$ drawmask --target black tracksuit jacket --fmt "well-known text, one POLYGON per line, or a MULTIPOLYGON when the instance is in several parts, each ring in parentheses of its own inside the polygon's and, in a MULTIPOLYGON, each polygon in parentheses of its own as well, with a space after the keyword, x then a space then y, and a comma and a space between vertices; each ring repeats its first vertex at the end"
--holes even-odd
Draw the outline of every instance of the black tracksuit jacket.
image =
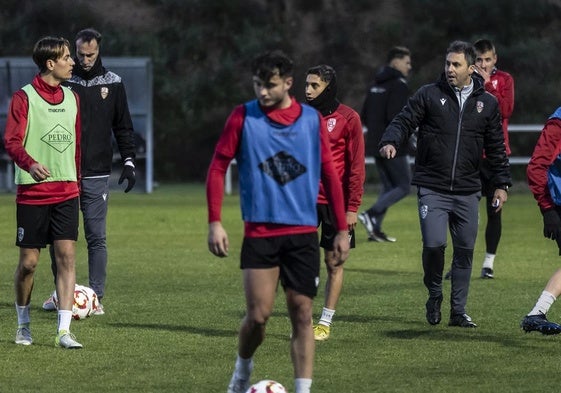
POLYGON ((389 144, 400 146, 418 126, 418 139, 414 173, 412 184, 429 188, 441 192, 467 194, 481 190, 480 175, 480 167, 484 151, 494 172, 493 185, 511 185, 510 167, 506 153, 498 103, 495 97, 485 91, 482 78, 474 74, 472 78, 474 82, 473 92, 467 99, 461 111, 455 92, 443 74, 438 82, 421 87, 408 101, 408 103, 389 125, 383 135, 379 147, 389 144))
POLYGON ((112 134, 114 135, 117 146, 122 159, 130 158, 135 159, 135 143, 133 126, 129 110, 125 89, 120 76, 104 68, 99 56, 96 62, 90 71, 86 72, 79 66, 77 60, 71 79, 63 83, 79 95, 82 127, 81 148, 81 176, 85 177, 109 175, 111 171, 113 156, 112 134))

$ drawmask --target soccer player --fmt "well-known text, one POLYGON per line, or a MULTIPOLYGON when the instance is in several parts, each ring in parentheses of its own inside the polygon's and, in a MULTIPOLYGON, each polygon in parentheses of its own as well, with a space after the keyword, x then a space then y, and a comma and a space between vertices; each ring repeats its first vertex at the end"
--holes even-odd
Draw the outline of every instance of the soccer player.
MULTIPOLYGON (((118 184, 127 181, 126 194, 134 187, 136 181, 135 170, 135 146, 133 126, 129 111, 125 88, 120 76, 104 68, 100 54, 102 36, 96 29, 88 28, 78 32, 75 39, 76 52, 75 67, 72 78, 63 84, 79 94, 82 125, 82 170, 80 204, 83 218, 85 237, 88 249, 88 268, 89 286, 95 291, 100 303, 93 315, 103 315, 105 311, 103 303, 105 292, 107 261, 106 229, 109 198, 109 181, 113 157, 113 134, 123 162, 123 168, 118 184)), ((51 295, 43 304, 45 311, 54 310, 55 306, 51 295)), ((51 251, 53 273, 56 277, 56 265, 51 251)))
MULTIPOLYGON (((543 233, 546 238, 556 240, 560 256, 561 254, 561 201, 555 202, 551 195, 555 195, 548 186, 548 172, 551 166, 561 153, 561 106, 551 116, 546 123, 537 142, 527 168, 527 175, 529 187, 537 201, 538 206, 543 217, 544 228, 543 233)), ((538 331, 545 335, 561 333, 561 325, 547 320, 546 315, 552 305, 561 294, 561 269, 557 269, 550 278, 532 309, 521 322, 521 328, 527 332, 538 331)))
MULTIPOLYGON (((509 143, 508 126, 514 107, 514 81, 510 74, 497 68, 497 56, 495 48, 491 41, 483 38, 474 43, 476 54, 475 71, 483 77, 485 90, 497 97, 502 120, 502 127, 507 156, 511 155, 511 151, 509 143)), ((482 193, 486 198, 487 221, 485 235, 486 252, 483 263, 480 278, 494 279, 494 261, 502 231, 502 222, 501 218, 502 210, 497 210, 494 206, 494 190, 492 178, 493 173, 488 159, 484 157, 481 168, 482 193)))
POLYGON ((381 242, 396 242, 396 238, 388 235, 382 231, 382 224, 388 209, 409 194, 411 187, 411 169, 408 158, 409 150, 409 141, 407 140, 399 147, 397 156, 390 159, 381 156, 378 150, 378 144, 386 128, 398 112, 402 109, 410 95, 407 79, 411 70, 411 53, 407 47, 397 46, 390 49, 387 55, 387 64, 375 75, 375 83, 371 86, 363 104, 361 115, 362 122, 367 130, 366 137, 366 148, 374 157, 377 169, 382 186, 382 190, 377 200, 370 208, 359 214, 358 219, 364 226, 367 232, 369 240, 381 242))
POLYGON ((289 91, 293 84, 293 62, 282 51, 273 51, 257 56, 252 63, 252 82, 256 99, 236 107, 227 119, 224 130, 217 143, 207 176, 207 196, 209 231, 208 248, 215 256, 224 257, 229 254, 229 240, 221 221, 221 209, 224 191, 224 179, 230 161, 236 158, 239 171, 240 202, 244 225, 244 237, 241 252, 241 264, 246 302, 246 314, 242 321, 239 333, 238 355, 232 377, 228 387, 228 393, 245 393, 249 386, 254 354, 264 339, 266 324, 272 312, 279 280, 284 289, 288 311, 292 326, 291 355, 294 372, 296 393, 309 393, 311 388, 315 347, 312 325, 313 299, 316 295, 319 279, 320 257, 318 241, 316 204, 318 197, 320 180, 325 188, 328 201, 333 211, 337 233, 333 242, 334 255, 340 265, 347 258, 349 249, 348 228, 346 221, 341 185, 332 162, 327 132, 318 112, 306 105, 300 104, 290 96, 289 91))
MULTIPOLYGON (((307 103, 318 110, 321 114, 328 132, 333 161, 343 187, 346 211, 346 218, 351 248, 355 247, 354 231, 357 223, 357 212, 360 207, 365 176, 364 149, 364 139, 359 115, 351 108, 339 102, 337 98, 337 81, 335 69, 328 65, 318 65, 307 70, 305 88, 305 94, 307 103)), ((343 265, 340 265, 333 250, 333 241, 337 232, 333 215, 322 186, 320 192, 318 200, 318 221, 321 226, 321 236, 320 245, 324 250, 324 259, 328 274, 325 289, 325 299, 321 317, 318 324, 314 325, 314 339, 320 341, 330 338, 330 328, 343 285, 343 265)))
POLYGON ((80 159, 80 124, 79 99, 71 90, 61 86, 62 82, 71 78, 74 62, 70 54, 69 43, 66 39, 54 37, 44 37, 35 44, 33 51, 33 59, 39 70, 33 81, 14 94, 11 100, 7 118, 4 142, 6 150, 15 163, 15 182, 17 186, 17 229, 16 244, 20 250, 19 260, 14 279, 18 326, 14 343, 21 345, 31 345, 33 341, 30 328, 30 303, 34 280, 34 274, 41 250, 52 243, 57 265, 56 289, 59 303, 58 318, 58 329, 54 345, 70 349, 83 348, 70 331, 75 283, 75 244, 78 233, 78 214, 80 159))

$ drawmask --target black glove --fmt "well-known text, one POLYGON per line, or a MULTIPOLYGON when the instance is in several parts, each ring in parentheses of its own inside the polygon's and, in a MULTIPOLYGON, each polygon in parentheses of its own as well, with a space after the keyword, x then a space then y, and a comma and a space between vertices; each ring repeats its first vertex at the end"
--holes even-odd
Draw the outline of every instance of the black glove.
POLYGON ((543 216, 544 226, 543 232, 545 237, 556 241, 559 249, 559 255, 561 255, 561 218, 559 214, 556 209, 551 209, 542 212, 543 216))
POLYGON ((121 175, 119 179, 118 184, 121 185, 126 178, 127 180, 127 186, 124 192, 127 193, 134 187, 136 181, 135 174, 135 168, 133 165, 129 165, 125 164, 121 175))

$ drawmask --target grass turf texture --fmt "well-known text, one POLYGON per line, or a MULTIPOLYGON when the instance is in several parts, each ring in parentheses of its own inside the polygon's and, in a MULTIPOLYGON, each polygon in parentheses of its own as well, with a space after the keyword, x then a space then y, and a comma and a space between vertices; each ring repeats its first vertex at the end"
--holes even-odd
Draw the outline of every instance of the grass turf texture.
MULTIPOLYGON (((72 330, 85 349, 68 352, 54 347, 56 314, 41 311, 41 303, 53 290, 49 259, 44 251, 36 273, 31 315, 34 344, 28 347, 14 345, 16 318, 13 302, 13 275, 18 255, 15 241, 15 207, 13 194, 0 194, 0 249, 0 392, 177 392, 206 393, 225 392, 235 360, 238 327, 244 308, 239 261, 242 230, 237 196, 225 197, 223 220, 230 237, 230 257, 220 260, 207 251, 206 205, 203 185, 161 186, 152 194, 126 194, 116 190, 111 193, 108 226, 109 260, 105 315, 72 322, 72 330)), ((479 275, 484 253, 483 229, 486 219, 482 213, 467 311, 479 326, 475 329, 447 328, 449 284, 446 280, 442 325, 429 326, 425 320, 426 291, 422 283, 421 242, 414 194, 389 210, 383 230, 399 239, 394 244, 367 242, 363 227, 357 227, 357 244, 346 265, 345 283, 329 341, 317 343, 313 391, 341 393, 388 392, 530 392, 558 390, 558 365, 561 337, 521 332, 519 320, 530 310, 559 261, 556 244, 543 238, 541 218, 535 202, 527 191, 510 194, 503 218, 503 236, 496 259, 494 280, 480 280, 479 275)), ((293 391, 293 379, 289 353, 290 329, 283 296, 280 290, 274 313, 268 324, 267 338, 258 351, 252 382, 268 378, 277 380, 293 391)), ((86 245, 81 231, 78 245, 77 282, 87 285, 86 245)), ((316 321, 322 309, 325 267, 314 308, 316 321)), ((549 316, 551 320, 561 320, 559 305, 554 305, 549 316)), ((369 206, 376 198, 371 191, 365 197, 364 206, 369 206)), ((452 250, 449 245, 446 256, 448 269, 452 250)))

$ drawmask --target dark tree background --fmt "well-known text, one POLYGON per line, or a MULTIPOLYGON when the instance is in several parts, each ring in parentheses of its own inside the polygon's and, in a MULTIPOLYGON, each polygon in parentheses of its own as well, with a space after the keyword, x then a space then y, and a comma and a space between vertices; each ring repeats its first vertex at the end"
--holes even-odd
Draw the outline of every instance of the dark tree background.
MULTIPOLYGON (((235 105, 253 98, 248 65, 253 55, 266 49, 281 48, 294 58, 297 68, 293 94, 303 99, 304 72, 310 66, 326 62, 338 71, 340 99, 359 111, 367 88, 377 67, 383 64, 387 50, 394 45, 407 45, 413 52, 413 72, 410 82, 412 90, 435 80, 443 70, 445 49, 455 39, 471 41, 481 38, 490 38, 497 47, 500 67, 514 75, 516 89, 515 110, 511 123, 542 123, 561 103, 561 69, 557 63, 561 42, 561 1, 533 0, 447 0, 378 0, 274 0, 92 0, 2 0, 0 10, 0 56, 30 56, 34 42, 43 35, 64 36, 72 41, 76 32, 85 27, 94 26, 104 34, 102 56, 151 56, 154 66, 154 119, 155 175, 158 181, 203 181, 216 140, 228 115, 235 105)), ((513 151, 518 155, 529 155, 536 137, 531 136, 513 139, 513 151)))

